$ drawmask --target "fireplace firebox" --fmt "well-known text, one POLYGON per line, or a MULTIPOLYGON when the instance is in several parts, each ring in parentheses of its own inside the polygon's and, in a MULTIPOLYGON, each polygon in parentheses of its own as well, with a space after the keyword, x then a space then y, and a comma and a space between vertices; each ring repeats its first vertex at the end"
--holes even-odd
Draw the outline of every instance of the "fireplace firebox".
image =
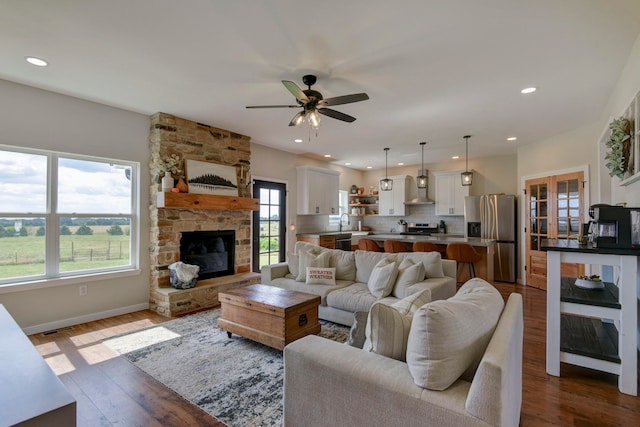
POLYGON ((235 230, 222 230, 220 231, 204 231, 182 232, 182 236, 180 242, 180 260, 187 264, 198 265, 200 268, 198 279, 201 280, 229 275, 233 275, 235 272, 234 262, 235 258, 235 230))

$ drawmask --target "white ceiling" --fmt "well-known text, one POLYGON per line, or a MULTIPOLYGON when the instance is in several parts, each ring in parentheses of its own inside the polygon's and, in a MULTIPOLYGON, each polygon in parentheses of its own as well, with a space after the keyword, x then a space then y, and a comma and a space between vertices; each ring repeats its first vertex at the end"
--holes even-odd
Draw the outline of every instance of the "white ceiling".
POLYGON ((420 141, 427 141, 425 163, 443 161, 456 154, 464 156, 464 134, 473 135, 469 142, 469 158, 510 154, 518 144, 528 144, 597 120, 640 32, 640 0, 327 0, 319 1, 291 0, 1 0, 0 5, 0 78, 146 114, 161 111, 250 136, 253 142, 296 153, 331 154, 337 163, 352 162, 354 168, 384 167, 384 147, 390 147, 389 163, 420 164, 420 141), (371 100, 332 108, 358 118, 351 124, 324 117, 317 136, 306 127, 288 127, 295 109, 245 109, 245 105, 294 104, 294 98, 279 81, 292 80, 304 89, 303 74, 316 74, 319 82, 314 86, 325 98, 366 91, 371 100), (24 56, 37 56, 51 62, 45 69, 25 63, 24 56), (522 95, 519 90, 530 85, 539 88, 533 95, 522 95), (505 141, 508 136, 517 136, 517 142, 505 141))

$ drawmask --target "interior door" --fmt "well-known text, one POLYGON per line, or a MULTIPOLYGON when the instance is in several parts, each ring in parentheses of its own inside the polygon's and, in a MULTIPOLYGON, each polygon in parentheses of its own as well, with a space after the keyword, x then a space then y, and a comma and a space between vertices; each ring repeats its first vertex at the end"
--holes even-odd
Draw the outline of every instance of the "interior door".
MULTIPOLYGON (((583 188, 584 176, 583 171, 561 175, 551 176, 525 181, 527 207, 525 236, 526 240, 526 269, 527 285, 546 290, 547 285, 546 262, 546 252, 541 250, 542 240, 547 238, 558 239, 577 239, 584 216, 583 207, 584 192, 583 188)), ((564 263, 561 266, 561 276, 574 277, 584 274, 584 265, 564 263)))

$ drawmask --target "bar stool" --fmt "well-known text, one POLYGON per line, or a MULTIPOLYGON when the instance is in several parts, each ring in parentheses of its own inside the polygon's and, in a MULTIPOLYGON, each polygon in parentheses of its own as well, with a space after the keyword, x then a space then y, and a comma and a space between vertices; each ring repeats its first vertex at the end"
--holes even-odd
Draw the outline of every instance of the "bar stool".
POLYGON ((439 251, 439 250, 436 244, 432 242, 422 241, 417 241, 413 243, 413 252, 426 252, 439 251))
POLYGON ((482 260, 482 255, 475 251, 475 249, 469 243, 451 243, 447 245, 446 252, 447 258, 457 261, 460 265, 459 270, 463 263, 468 265, 470 278, 476 277, 474 263, 482 260))
POLYGON ((383 248, 379 246, 376 242, 376 241, 369 239, 364 239, 364 238, 359 240, 358 244, 358 248, 361 250, 371 251, 376 252, 383 252, 383 248))
POLYGON ((391 253, 406 252, 410 252, 411 248, 410 244, 396 240, 384 240, 384 251, 391 253))

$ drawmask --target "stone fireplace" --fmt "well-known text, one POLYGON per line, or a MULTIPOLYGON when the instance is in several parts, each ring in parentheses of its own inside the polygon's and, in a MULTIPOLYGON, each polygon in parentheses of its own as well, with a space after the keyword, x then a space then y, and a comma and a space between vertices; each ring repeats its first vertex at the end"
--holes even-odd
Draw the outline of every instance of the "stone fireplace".
POLYGON ((214 231, 201 231, 185 232, 181 233, 180 246, 180 260, 186 264, 198 265, 200 267, 199 274, 199 279, 202 280, 235 274, 234 266, 235 262, 234 252, 235 252, 235 230, 216 230, 214 231))
MULTIPOLYGON (((251 210, 228 208, 202 208, 203 203, 177 207, 158 207, 159 177, 152 175, 150 194, 150 309, 166 316, 174 316, 218 305, 218 292, 248 284, 259 283, 260 274, 251 272, 251 210), (227 242, 203 238, 199 251, 203 250, 202 245, 224 250, 227 261, 227 271, 200 279, 194 288, 181 290, 170 286, 168 265, 178 261, 186 262, 182 253, 181 242, 185 236, 192 237, 200 232, 205 232, 202 236, 217 232, 225 235, 227 242), (229 231, 233 236, 229 241, 229 231)), ((151 165, 157 158, 164 159, 175 153, 182 159, 191 159, 233 166, 237 169, 238 183, 246 183, 250 173, 250 150, 249 137, 176 117, 165 113, 156 113, 151 117, 150 140, 151 165)), ((239 185, 239 198, 251 198, 250 188, 246 185, 239 185)), ((210 257, 209 262, 213 264, 220 261, 222 254, 210 257)))

